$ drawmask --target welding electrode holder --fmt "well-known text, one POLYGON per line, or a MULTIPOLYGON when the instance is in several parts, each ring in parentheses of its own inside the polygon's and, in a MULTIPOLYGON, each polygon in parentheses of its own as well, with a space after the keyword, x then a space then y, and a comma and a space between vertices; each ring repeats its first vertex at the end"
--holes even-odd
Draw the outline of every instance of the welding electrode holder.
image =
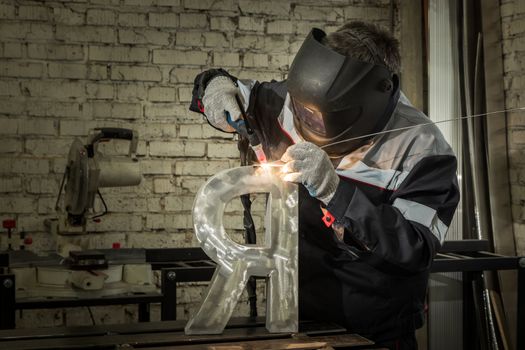
POLYGON ((261 154, 262 148, 261 143, 257 134, 250 125, 241 101, 239 95, 236 94, 235 97, 238 107, 241 112, 241 117, 237 120, 233 121, 230 114, 228 111, 224 111, 228 124, 232 126, 239 134, 247 139, 250 145, 256 153, 257 157, 260 161, 266 161, 265 156, 261 154))

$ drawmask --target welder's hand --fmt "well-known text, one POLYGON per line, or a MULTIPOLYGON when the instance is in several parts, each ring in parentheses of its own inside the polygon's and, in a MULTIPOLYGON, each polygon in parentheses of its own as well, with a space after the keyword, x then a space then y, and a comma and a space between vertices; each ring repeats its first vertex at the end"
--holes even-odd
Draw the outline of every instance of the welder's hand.
POLYGON ((227 132, 234 132, 235 130, 232 126, 228 124, 225 111, 229 112, 232 121, 239 119, 241 115, 241 111, 239 109, 234 95, 237 93, 237 88, 230 78, 225 76, 217 76, 210 81, 206 87, 202 100, 204 108, 204 113, 210 124, 211 124, 215 127, 227 132))
POLYGON ((284 180, 303 184, 309 192, 311 196, 315 197, 325 204, 328 204, 335 192, 339 183, 339 178, 326 152, 314 144, 309 142, 302 142, 297 144, 290 146, 281 158, 282 161, 286 163, 282 169, 284 180))

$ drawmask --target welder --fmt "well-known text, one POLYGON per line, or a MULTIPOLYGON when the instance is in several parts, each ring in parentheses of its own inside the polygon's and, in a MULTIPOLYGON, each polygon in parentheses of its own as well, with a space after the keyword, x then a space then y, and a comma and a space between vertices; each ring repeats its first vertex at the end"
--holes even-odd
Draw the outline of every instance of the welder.
POLYGON ((373 24, 361 22, 349 22, 327 36, 322 30, 314 28, 304 41, 293 61, 285 81, 260 82, 237 79, 221 68, 208 70, 196 76, 191 110, 202 113, 213 127, 226 132, 236 132, 233 122, 248 117, 252 129, 257 135, 268 161, 283 160, 283 178, 300 184, 299 225, 299 310, 301 319, 334 322, 392 349, 416 349, 415 330, 424 324, 425 299, 431 262, 443 242, 459 200, 455 155, 437 127, 421 112, 411 105, 400 89, 398 76, 400 63, 398 42, 388 32, 373 24))

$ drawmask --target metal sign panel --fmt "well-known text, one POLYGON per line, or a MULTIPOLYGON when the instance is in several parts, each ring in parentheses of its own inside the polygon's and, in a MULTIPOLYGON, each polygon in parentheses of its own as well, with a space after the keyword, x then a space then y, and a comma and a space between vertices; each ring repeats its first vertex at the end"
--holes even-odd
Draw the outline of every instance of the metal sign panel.
POLYGON ((193 209, 194 230, 202 248, 210 258, 217 263, 217 268, 208 288, 207 293, 197 313, 190 319, 185 328, 185 334, 220 334, 229 320, 250 276, 267 277, 267 295, 266 328, 271 332, 297 332, 298 328, 298 194, 296 185, 283 181, 277 174, 278 168, 265 168, 248 166, 225 170, 212 177, 197 193, 193 209), (223 226, 223 215, 226 204, 231 200, 241 195, 250 193, 269 193, 264 224, 265 228, 264 246, 238 244, 229 238, 223 226))

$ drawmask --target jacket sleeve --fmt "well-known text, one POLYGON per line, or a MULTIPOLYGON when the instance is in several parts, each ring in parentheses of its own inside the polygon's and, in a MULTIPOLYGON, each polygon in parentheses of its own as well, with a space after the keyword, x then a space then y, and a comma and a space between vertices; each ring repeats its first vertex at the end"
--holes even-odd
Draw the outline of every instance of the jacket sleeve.
POLYGON ((387 202, 375 203, 351 180, 341 181, 335 194, 327 208, 337 221, 345 226, 345 244, 364 261, 386 272, 397 274, 408 274, 422 271, 429 268, 435 255, 443 242, 459 200, 459 193, 456 174, 456 158, 452 155, 435 155, 421 159, 410 172, 397 190, 393 191, 387 202))
POLYGON ((217 69, 210 69, 202 72, 197 75, 194 80, 194 84, 192 92, 192 98, 189 109, 191 111, 203 114, 205 113, 203 103, 202 105, 202 100, 204 96, 206 87, 211 80, 216 77, 220 76, 224 76, 229 77, 236 85, 237 78, 229 74, 226 70, 221 68, 217 69))
POLYGON ((206 88, 210 81, 216 77, 221 76, 225 76, 231 79, 234 84, 238 87, 239 94, 241 95, 245 110, 249 106, 251 93, 253 87, 256 83, 256 81, 250 80, 239 80, 227 72, 225 69, 220 68, 218 69, 210 69, 202 72, 195 77, 192 93, 192 99, 189 108, 190 111, 196 112, 202 114, 204 117, 212 127, 220 131, 225 132, 225 131, 217 128, 207 120, 205 108, 203 102, 203 98, 205 94, 206 88))

